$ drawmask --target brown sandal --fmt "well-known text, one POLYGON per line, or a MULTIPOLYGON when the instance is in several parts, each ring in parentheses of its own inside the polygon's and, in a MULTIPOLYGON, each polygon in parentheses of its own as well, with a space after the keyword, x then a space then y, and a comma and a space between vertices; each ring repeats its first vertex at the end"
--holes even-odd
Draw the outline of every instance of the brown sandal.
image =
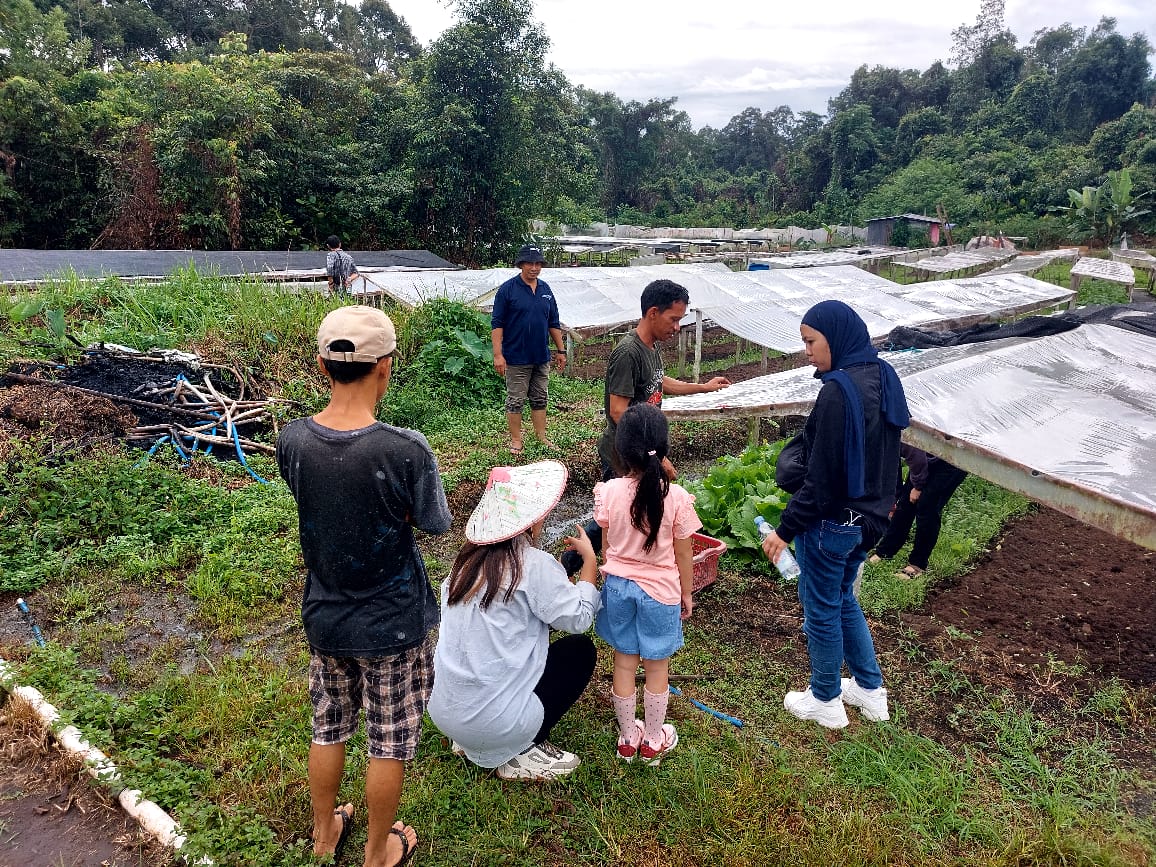
POLYGON ((925 570, 910 564, 909 564, 895 574, 899 577, 908 579, 917 577, 923 574, 925 570))

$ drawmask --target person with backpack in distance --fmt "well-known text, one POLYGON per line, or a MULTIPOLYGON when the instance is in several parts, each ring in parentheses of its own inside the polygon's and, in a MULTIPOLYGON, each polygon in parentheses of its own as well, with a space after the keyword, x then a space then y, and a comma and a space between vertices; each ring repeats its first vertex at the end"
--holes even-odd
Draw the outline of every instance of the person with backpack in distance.
POLYGON ((811 671, 809 688, 785 694, 784 708, 798 719, 815 721, 828 728, 841 728, 849 724, 844 702, 857 706, 862 716, 871 720, 889 720, 887 697, 868 626, 853 589, 859 568, 885 529, 894 498, 899 464, 900 433, 909 423, 908 407, 900 380, 891 366, 877 356, 862 318, 842 301, 827 300, 808 309, 799 328, 807 357, 823 384, 802 433, 801 474, 788 484, 781 455, 775 480, 792 495, 776 529, 764 537, 761 548, 773 564, 793 539, 800 572, 798 583, 811 671), (839 677, 845 662, 852 677, 839 677))
POLYGON ((615 441, 618 462, 627 475, 596 484, 594 491, 594 519, 603 530, 604 552, 602 606, 595 623, 596 633, 614 649, 612 703, 619 730, 617 756, 630 763, 639 755, 644 763, 657 766, 678 744, 678 733, 673 725, 665 722, 669 693, 669 665, 671 656, 684 644, 682 622, 692 615, 693 548, 691 536, 703 526, 694 508, 694 497, 670 479, 664 466, 669 452, 669 426, 663 412, 653 404, 641 403, 628 407, 617 421, 615 441), (643 720, 637 719, 637 673, 640 661, 644 671, 643 720))
POLYGON ((441 588, 442 624, 435 654, 435 679, 428 712, 435 725, 451 739, 451 750, 504 779, 549 780, 571 773, 580 764, 579 756, 556 747, 550 740, 553 728, 586 690, 598 659, 594 642, 587 634, 600 605, 595 554, 582 529, 565 541, 584 561, 578 582, 572 584, 556 559, 536 546, 547 516, 562 497, 568 474, 564 464, 552 460, 520 466, 492 468, 486 490, 466 525, 466 540, 441 588), (571 633, 550 642, 550 629, 571 633))
POLYGON ((418 841, 414 828, 395 820, 407 762, 414 757, 433 675, 431 630, 438 624, 438 605, 413 533, 415 528, 434 535, 448 531, 452 521, 435 457, 423 434, 378 422, 374 411, 389 385, 396 339, 393 323, 381 310, 365 306, 343 306, 326 315, 317 333, 317 360, 332 389, 328 405, 316 415, 291 421, 281 432, 276 446, 277 465, 297 504, 302 555, 307 570, 302 602, 302 618, 310 651, 309 690, 314 715, 307 773, 313 814, 312 844, 315 857, 332 854, 339 862, 355 821, 352 802, 334 808, 345 765, 346 744, 358 729, 360 712, 365 714, 368 763, 364 785, 369 827, 363 864, 373 867, 399 867, 411 859, 418 841))
POLYGON ((342 243, 340 238, 336 235, 330 235, 326 240, 327 253, 326 260, 326 271, 329 290, 343 299, 347 298, 352 281, 360 276, 357 271, 352 256, 341 248, 342 243))

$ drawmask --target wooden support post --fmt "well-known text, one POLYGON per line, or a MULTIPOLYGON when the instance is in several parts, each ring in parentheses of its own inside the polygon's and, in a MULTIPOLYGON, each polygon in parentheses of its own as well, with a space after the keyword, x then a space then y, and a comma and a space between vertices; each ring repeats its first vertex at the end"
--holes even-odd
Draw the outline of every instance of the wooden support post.
POLYGON ((574 340, 571 332, 567 331, 565 334, 566 371, 571 370, 574 362, 574 340))
POLYGON ((764 375, 768 372, 769 362, 769 352, 768 348, 764 346, 761 352, 761 371, 764 375))
POLYGON ((737 337, 736 338, 736 347, 735 366, 739 365, 741 360, 742 346, 742 339, 737 337))
POLYGON ((761 417, 757 416, 751 416, 748 420, 748 445, 753 448, 759 446, 759 436, 761 417))
POLYGON ((679 332, 678 343, 677 360, 678 378, 684 378, 686 371, 688 330, 680 328, 679 332))
POLYGON ((703 316, 701 310, 696 310, 695 339, 693 371, 692 382, 698 383, 700 380, 703 332, 703 316))

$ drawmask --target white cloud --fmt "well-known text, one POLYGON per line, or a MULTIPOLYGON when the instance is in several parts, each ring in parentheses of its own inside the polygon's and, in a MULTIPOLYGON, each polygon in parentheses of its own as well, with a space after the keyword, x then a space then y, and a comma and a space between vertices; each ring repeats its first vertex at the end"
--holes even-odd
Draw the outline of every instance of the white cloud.
MULTIPOLYGON (((797 110, 825 111, 827 99, 840 91, 860 64, 925 69, 936 59, 946 61, 951 51, 951 31, 962 24, 973 24, 981 1, 934 5, 921 0, 897 0, 871 5, 854 0, 830 0, 823 4, 760 3, 755 0, 713 0, 709 3, 680 0, 536 0, 535 13, 551 42, 550 59, 575 83, 600 91, 610 91, 627 100, 676 97, 695 125, 723 126, 731 117, 752 105, 767 110, 786 104, 797 110)), ((1118 18, 1118 30, 1126 36, 1141 30, 1156 44, 1156 19, 1150 0, 1100 0, 1094 10, 1073 0, 1008 0, 1005 21, 1024 45, 1036 30, 1069 22, 1092 29, 1103 14, 1118 18)), ((445 3, 431 0, 390 0, 391 7, 409 23, 419 41, 426 45, 456 20, 445 3)))

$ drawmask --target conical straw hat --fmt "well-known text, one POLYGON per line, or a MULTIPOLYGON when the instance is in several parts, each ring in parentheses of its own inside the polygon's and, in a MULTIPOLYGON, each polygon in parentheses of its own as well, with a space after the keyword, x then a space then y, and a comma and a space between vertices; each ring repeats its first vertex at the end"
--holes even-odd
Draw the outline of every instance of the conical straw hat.
POLYGON ((492 544, 515 537, 546 517, 560 500, 565 488, 568 476, 567 468, 559 461, 548 460, 515 467, 496 467, 491 470, 486 489, 466 525, 465 534, 467 539, 476 544, 492 544))

